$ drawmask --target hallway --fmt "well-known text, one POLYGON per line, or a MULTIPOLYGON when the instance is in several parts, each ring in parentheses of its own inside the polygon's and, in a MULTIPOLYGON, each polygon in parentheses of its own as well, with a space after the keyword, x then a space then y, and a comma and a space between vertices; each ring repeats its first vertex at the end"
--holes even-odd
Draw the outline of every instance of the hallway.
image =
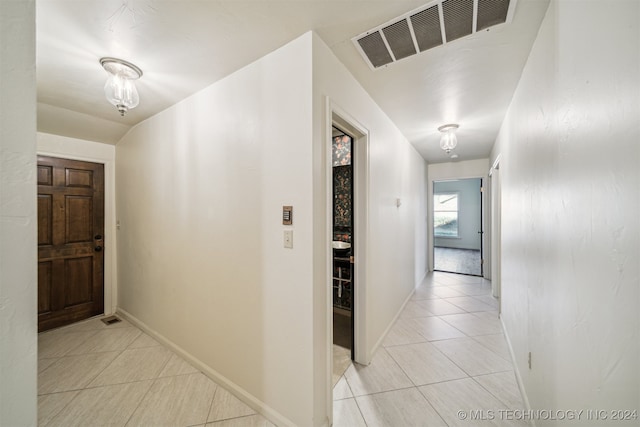
POLYGON ((498 301, 491 296, 490 282, 481 278, 436 272, 428 276, 409 301, 369 366, 351 365, 334 388, 334 426, 506 426, 527 426, 515 410, 525 409, 516 383, 508 348, 498 317, 498 301), (472 419, 482 411, 484 419, 472 419))

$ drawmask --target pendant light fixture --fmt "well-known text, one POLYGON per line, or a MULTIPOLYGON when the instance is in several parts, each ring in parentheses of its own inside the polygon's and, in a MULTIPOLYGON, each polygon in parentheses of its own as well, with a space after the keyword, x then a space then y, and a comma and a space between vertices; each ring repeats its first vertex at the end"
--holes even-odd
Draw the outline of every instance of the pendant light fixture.
POLYGON ((438 130, 442 133, 440 141, 440 146, 448 155, 457 145, 457 138, 455 134, 456 130, 459 128, 459 124, 447 124, 439 127, 438 130))
POLYGON ((105 95, 108 101, 115 106, 122 116, 130 109, 135 108, 139 102, 139 96, 134 82, 144 74, 140 68, 129 62, 120 59, 109 57, 100 58, 100 63, 109 75, 108 79, 104 87, 105 95))

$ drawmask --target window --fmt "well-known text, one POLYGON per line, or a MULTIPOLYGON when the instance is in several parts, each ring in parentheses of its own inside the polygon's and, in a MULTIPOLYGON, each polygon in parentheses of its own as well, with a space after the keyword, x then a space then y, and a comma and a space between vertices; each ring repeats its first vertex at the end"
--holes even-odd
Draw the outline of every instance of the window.
POLYGON ((434 195, 434 237, 458 237, 458 193, 440 193, 434 195))

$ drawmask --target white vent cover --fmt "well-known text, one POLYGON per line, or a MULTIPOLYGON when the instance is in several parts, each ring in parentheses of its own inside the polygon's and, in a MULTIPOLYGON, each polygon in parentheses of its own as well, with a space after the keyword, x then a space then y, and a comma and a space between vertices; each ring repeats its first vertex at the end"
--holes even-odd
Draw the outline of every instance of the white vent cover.
POLYGON ((351 39, 369 66, 374 70, 427 50, 450 42, 496 25, 511 22, 515 9, 516 0, 437 0, 351 39))

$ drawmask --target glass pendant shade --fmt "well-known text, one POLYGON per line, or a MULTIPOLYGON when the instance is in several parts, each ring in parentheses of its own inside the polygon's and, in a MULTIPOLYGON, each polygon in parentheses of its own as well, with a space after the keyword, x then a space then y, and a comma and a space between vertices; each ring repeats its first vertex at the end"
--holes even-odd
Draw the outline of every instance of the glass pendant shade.
POLYGON ((456 130, 458 129, 459 125, 455 124, 450 124, 439 127, 438 130, 442 133, 440 141, 440 147, 449 154, 457 145, 457 138, 455 134, 456 130))
POLYGON ((142 75, 142 71, 134 65, 125 61, 112 58, 102 58, 100 62, 109 74, 104 90, 107 100, 116 107, 122 116, 130 109, 135 108, 139 103, 139 96, 134 82, 142 75))

